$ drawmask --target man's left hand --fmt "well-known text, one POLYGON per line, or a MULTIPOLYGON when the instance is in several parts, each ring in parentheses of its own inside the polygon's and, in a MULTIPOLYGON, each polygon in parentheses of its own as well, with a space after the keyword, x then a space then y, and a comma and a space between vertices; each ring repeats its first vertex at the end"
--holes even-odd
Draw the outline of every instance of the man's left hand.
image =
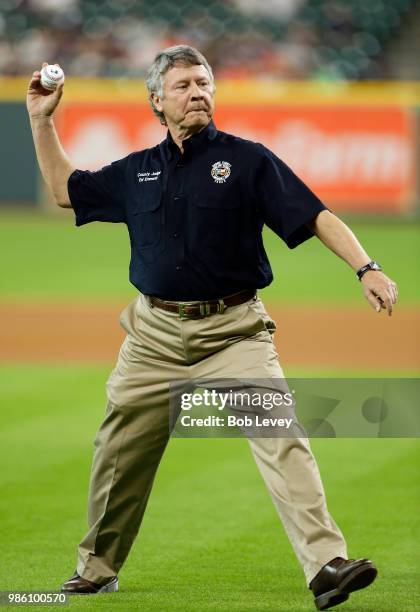
POLYGON ((393 307, 398 298, 397 284, 380 271, 367 271, 363 276, 361 280, 363 287, 363 291, 366 298, 374 309, 379 313, 382 309, 386 309, 390 317, 392 315, 393 307))

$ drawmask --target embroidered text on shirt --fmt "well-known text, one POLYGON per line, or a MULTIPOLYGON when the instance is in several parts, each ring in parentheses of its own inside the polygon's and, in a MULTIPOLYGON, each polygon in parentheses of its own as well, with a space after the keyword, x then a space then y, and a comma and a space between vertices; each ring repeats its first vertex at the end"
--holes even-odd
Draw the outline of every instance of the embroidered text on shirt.
POLYGON ((137 173, 138 181, 140 182, 153 181, 157 181, 161 173, 160 169, 159 171, 151 172, 142 172, 137 173))

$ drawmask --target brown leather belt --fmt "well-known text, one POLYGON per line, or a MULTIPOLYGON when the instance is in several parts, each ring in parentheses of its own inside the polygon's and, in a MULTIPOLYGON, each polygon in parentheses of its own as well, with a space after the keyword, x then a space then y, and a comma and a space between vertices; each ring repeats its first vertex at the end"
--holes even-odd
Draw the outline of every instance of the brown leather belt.
POLYGON ((173 312, 179 314, 180 318, 201 318, 218 313, 223 313, 226 308, 239 305, 248 301, 256 296, 256 290, 245 290, 226 297, 222 299, 197 302, 179 302, 162 300, 152 296, 148 296, 150 305, 169 312, 173 312))

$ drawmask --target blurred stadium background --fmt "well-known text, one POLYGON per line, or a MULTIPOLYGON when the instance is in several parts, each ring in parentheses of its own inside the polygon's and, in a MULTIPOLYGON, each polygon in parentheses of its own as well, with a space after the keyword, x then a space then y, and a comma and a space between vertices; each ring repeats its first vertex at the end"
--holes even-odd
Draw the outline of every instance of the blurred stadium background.
POLYGON ((212 0, 206 3, 195 0, 159 0, 153 3, 146 0, 2 0, 0 72, 7 75, 28 74, 47 57, 53 58, 73 76, 143 77, 155 54, 164 47, 186 42, 200 48, 214 68, 218 78, 254 77, 258 78, 373 79, 381 78, 416 79, 420 70, 414 53, 419 50, 419 24, 420 6, 418 0, 337 0, 212 0))
MULTIPOLYGON (((29 76, 44 61, 60 63, 66 74, 65 94, 56 122, 66 151, 77 167, 92 169, 164 139, 166 133, 149 110, 143 78, 157 50, 181 42, 198 46, 214 67, 217 84, 215 123, 220 129, 265 143, 299 174, 334 212, 347 219, 371 255, 382 263, 386 272, 399 283, 401 298, 393 318, 376 317, 361 297, 359 285, 345 265, 314 240, 291 252, 268 231, 265 238, 276 281, 261 294, 278 324, 277 345, 287 376, 419 377, 420 368, 419 329, 420 316, 419 135, 420 81, 420 0, 282 0, 172 1, 0 0, 0 234, 2 269, 0 284, 0 369, 3 410, 0 438, 3 491, 0 501, 2 557, 0 589, 54 589, 73 569, 75 544, 83 534, 92 438, 105 410, 103 385, 117 355, 120 338, 117 313, 136 294, 128 282, 129 245, 124 227, 98 224, 75 231, 71 212, 54 208, 39 176, 25 108, 25 93, 29 76)), ((313 605, 243 440, 173 440, 164 459, 141 536, 123 572, 123 591, 118 597, 119 609, 170 610, 311 610, 313 605)), ((419 560, 414 537, 420 494, 415 472, 420 458, 417 440, 313 440, 333 514, 349 538, 351 556, 372 555, 380 566, 382 582, 364 594, 354 596, 348 610, 418 610, 419 560)), ((82 609, 103 608, 103 602, 71 602, 82 609)))

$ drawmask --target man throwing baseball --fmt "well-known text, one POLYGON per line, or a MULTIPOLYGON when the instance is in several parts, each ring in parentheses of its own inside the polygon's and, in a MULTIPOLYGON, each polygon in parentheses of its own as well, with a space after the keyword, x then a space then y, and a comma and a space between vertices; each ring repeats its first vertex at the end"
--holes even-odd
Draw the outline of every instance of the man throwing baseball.
MULTIPOLYGON (((87 533, 78 547, 77 572, 61 587, 64 593, 81 594, 117 591, 118 575, 139 530, 158 465, 170 436, 169 381, 180 380, 227 379, 284 380, 272 338, 275 327, 255 291, 272 283, 272 272, 260 236, 265 223, 292 249, 314 235, 352 267, 359 278, 365 296, 378 313, 383 309, 391 316, 397 297, 396 284, 381 272, 350 231, 275 154, 262 145, 219 131, 212 121, 215 89, 212 69, 201 53, 189 46, 176 46, 158 53, 147 77, 150 104, 159 121, 168 127, 166 139, 155 147, 134 153, 95 172, 76 170, 63 152, 51 118, 64 91, 61 83, 53 93, 40 85, 40 72, 35 72, 29 86, 27 103, 40 169, 59 206, 74 209, 77 227, 93 221, 126 223, 131 241, 130 279, 140 296, 122 312, 121 323, 127 334, 107 384, 108 403, 104 422, 97 433, 90 485, 87 533)), ((348 560, 345 538, 328 511, 320 475, 306 435, 291 437, 250 437, 250 447, 320 611, 345 601, 351 592, 368 586, 378 573, 370 559, 348 560)))

